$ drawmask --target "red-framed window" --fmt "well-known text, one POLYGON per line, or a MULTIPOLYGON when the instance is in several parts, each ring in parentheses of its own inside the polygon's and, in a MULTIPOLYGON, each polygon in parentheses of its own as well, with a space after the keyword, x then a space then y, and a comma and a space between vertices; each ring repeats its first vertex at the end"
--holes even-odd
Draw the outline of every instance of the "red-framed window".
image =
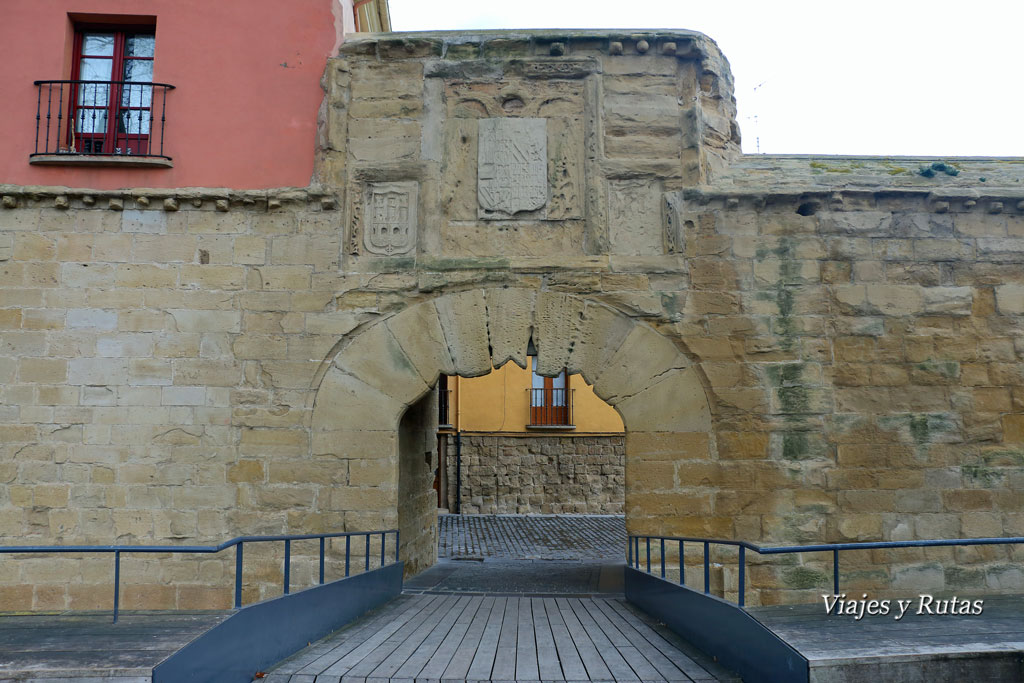
POLYGON ((569 387, 569 378, 565 370, 555 377, 545 377, 537 373, 537 357, 533 356, 532 361, 531 399, 530 403, 531 415, 531 425, 536 426, 570 426, 570 405, 571 397, 569 387))
POLYGON ((81 27, 76 31, 73 50, 72 78, 75 82, 72 95, 73 101, 72 124, 68 132, 72 149, 82 154, 149 154, 152 123, 153 73, 155 34, 153 27, 91 27, 81 27))

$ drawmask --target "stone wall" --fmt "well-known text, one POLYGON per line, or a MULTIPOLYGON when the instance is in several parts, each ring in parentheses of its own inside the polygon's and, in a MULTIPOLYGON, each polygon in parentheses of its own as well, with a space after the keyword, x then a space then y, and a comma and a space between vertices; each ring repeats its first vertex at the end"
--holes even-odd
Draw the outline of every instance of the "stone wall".
MULTIPOLYGON (((317 185, 300 191, 123 190, 0 186, 0 531, 4 543, 210 543, 245 534, 394 528, 404 523, 421 534, 403 538, 415 567, 429 562, 430 494, 402 496, 430 478, 403 460, 399 423, 443 373, 477 377, 510 359, 523 364, 532 339, 542 373, 580 372, 625 423, 625 513, 630 531, 744 539, 767 544, 1024 535, 1024 198, 1019 161, 739 156, 728 68, 712 41, 695 33, 536 33, 372 37, 350 43, 328 65, 317 185), (529 119, 523 193, 491 184, 512 124, 479 123, 494 118, 529 119)), ((844 587, 878 593, 1024 590, 1020 549, 924 549, 843 555, 844 587)), ((110 607, 109 561, 50 557, 0 562, 0 605, 13 610, 110 607)), ((229 601, 233 560, 143 558, 124 565, 125 607, 224 607, 229 601)), ((811 555, 750 561, 750 603, 814 599, 830 584, 826 558, 811 555)), ((280 593, 280 548, 246 550, 246 600, 280 593)), ((315 577, 315 545, 293 548, 293 586, 306 585, 315 577)), ((736 586, 729 553, 721 552, 724 587, 736 586)), ((328 574, 340 576, 340 551, 331 549, 328 574)))
MULTIPOLYGON (((462 435, 462 513, 467 514, 622 514, 624 509, 625 470, 625 440, 623 436, 598 436, 562 437, 494 435, 462 435)), ((447 458, 449 489, 449 509, 455 510, 456 450, 453 439, 449 439, 447 458)))

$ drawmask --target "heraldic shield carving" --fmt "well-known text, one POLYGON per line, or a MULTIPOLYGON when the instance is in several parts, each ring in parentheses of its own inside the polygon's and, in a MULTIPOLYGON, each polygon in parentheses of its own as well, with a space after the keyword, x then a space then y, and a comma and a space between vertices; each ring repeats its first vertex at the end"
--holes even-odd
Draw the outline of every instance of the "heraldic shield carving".
POLYGON ((414 181, 409 182, 373 183, 367 185, 365 197, 365 215, 364 245, 367 252, 387 256, 404 254, 413 250, 416 244, 418 183, 414 181))
POLYGON ((544 207, 548 199, 546 118, 490 118, 478 120, 478 185, 479 217, 495 219, 510 218, 517 213, 536 210, 544 207))

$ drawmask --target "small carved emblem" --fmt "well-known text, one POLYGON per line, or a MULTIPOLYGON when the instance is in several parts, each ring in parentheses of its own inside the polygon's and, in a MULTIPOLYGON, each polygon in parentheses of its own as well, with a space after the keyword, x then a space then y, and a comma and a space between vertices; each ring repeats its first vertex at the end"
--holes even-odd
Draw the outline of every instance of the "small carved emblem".
POLYGON ((364 220, 364 247, 368 253, 388 256, 408 253, 414 249, 416 241, 418 184, 414 181, 408 182, 380 183, 368 184, 365 191, 364 220))
POLYGON ((519 213, 543 208, 548 201, 546 118, 489 118, 478 120, 478 198, 481 218, 510 218, 519 213))

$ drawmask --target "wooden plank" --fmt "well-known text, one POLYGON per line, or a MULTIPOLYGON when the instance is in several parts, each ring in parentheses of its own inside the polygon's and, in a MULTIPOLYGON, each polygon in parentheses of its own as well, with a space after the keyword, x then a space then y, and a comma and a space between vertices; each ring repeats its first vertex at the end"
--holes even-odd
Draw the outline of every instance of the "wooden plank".
POLYGON ((496 600, 483 633, 482 637, 468 673, 468 680, 490 680, 497 649, 500 631, 508 598, 502 597, 496 600))
POLYGON ((380 622, 398 619, 411 610, 418 609, 418 600, 410 596, 402 596, 379 610, 365 616, 347 627, 328 636, 323 640, 286 660, 274 669, 275 673, 288 673, 317 674, 345 654, 348 650, 332 658, 340 649, 351 643, 349 650, 373 634, 379 627, 380 622))
POLYGON ((616 681, 639 681, 640 679, 586 610, 578 597, 565 600, 583 628, 585 632, 592 642, 616 681))
POLYGON ((586 680, 590 679, 575 644, 570 635, 555 601, 553 598, 545 598, 543 602, 550 626, 565 680, 586 680))
POLYGON ((457 619, 443 640, 430 658, 417 674, 417 679, 424 680, 439 680, 447 668, 481 606, 483 602, 483 596, 472 597, 470 602, 457 619))
POLYGON ((611 673, 594 644, 577 618, 565 598, 556 598, 555 602, 567 630, 574 643, 585 668, 590 679, 609 680, 613 678, 611 673))
MULTIPOLYGON (((651 663, 637 648, 630 646, 616 647, 617 651, 631 668, 639 680, 647 681, 660 680, 664 678, 658 669, 654 667, 651 663)), ((689 677, 679 671, 678 678, 668 680, 690 681, 689 677)))
MULTIPOLYGON (((332 649, 309 664, 298 672, 304 674, 325 674, 341 660, 372 638, 380 637, 382 642, 390 633, 382 635, 389 627, 397 630, 408 621, 440 600, 440 596, 418 596, 410 602, 408 609, 402 611, 392 618, 389 614, 374 615, 358 628, 357 632, 349 635, 332 649)), ((336 674, 330 671, 329 675, 342 675, 340 671, 336 674)))
MULTIPOLYGON (((349 674, 356 676, 365 675, 367 679, 390 679, 392 675, 433 631, 438 624, 445 624, 452 612, 460 608, 468 598, 452 596, 437 609, 433 611, 412 630, 405 633, 398 632, 381 645, 372 653, 350 669, 349 674)), ((451 622, 456 617, 451 616, 451 622)))
POLYGON ((515 679, 520 680, 528 680, 532 681, 539 680, 538 656, 532 609, 532 600, 528 598, 522 598, 520 601, 517 628, 516 666, 515 679))
POLYGON ((463 680, 467 678, 470 666, 476 653, 495 602, 495 597, 484 597, 476 613, 470 626, 454 654, 450 663, 440 677, 443 680, 453 679, 458 680, 463 680))
POLYGON ((535 634, 537 647, 538 669, 540 679, 546 681, 554 681, 565 680, 559 660, 557 650, 552 633, 543 600, 539 598, 531 598, 531 605, 534 621, 535 634))
MULTIPOLYGON (((669 681, 688 681, 692 679, 676 666, 663 654, 653 646, 617 612, 609 611, 605 600, 592 600, 593 611, 601 615, 610 628, 614 628, 621 633, 633 649, 640 653, 657 672, 656 677, 665 679, 669 681)), ((649 678, 642 674, 640 678, 649 678)), ((633 668, 640 674, 639 669, 633 668)), ((623 656, 627 657, 624 651, 623 656)))
POLYGON ((709 672, 693 659, 640 619, 618 600, 608 600, 604 603, 616 612, 651 644, 678 668, 695 681, 713 681, 717 678, 709 672))
POLYGON ((447 637, 453 626, 462 616, 465 611, 471 608, 475 609, 477 603, 471 596, 464 596, 441 617, 427 635, 410 651, 409 644, 416 640, 412 637, 392 654, 389 659, 401 658, 396 669, 391 671, 384 664, 372 673, 369 677, 385 677, 392 679, 417 678, 420 671, 435 653, 440 645, 447 637))
POLYGON ((522 598, 509 597, 506 604, 491 676, 492 680, 510 681, 515 679, 517 629, 518 623, 518 614, 522 598))
MULTIPOLYGON (((434 611, 448 602, 444 595, 439 598, 414 613, 406 620, 402 622, 384 623, 376 633, 322 672, 327 675, 337 675, 354 678, 365 677, 365 674, 349 673, 353 668, 379 648, 383 646, 387 653, 394 649, 395 645, 384 645, 395 640, 399 641, 414 630, 434 611)), ((379 653, 373 656, 373 662, 379 662, 379 653)))

